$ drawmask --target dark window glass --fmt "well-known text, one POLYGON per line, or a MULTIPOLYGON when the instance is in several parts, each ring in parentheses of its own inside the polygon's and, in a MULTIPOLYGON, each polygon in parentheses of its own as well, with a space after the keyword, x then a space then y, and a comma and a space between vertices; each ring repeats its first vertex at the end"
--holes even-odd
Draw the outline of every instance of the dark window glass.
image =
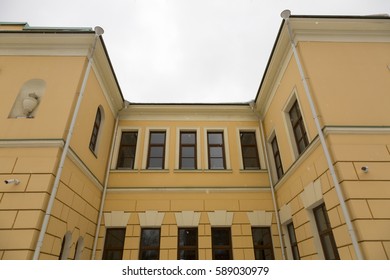
POLYGON ((299 260, 300 258, 298 247, 298 244, 296 238, 294 227, 293 223, 289 223, 287 226, 288 233, 290 241, 291 248, 294 261, 295 260, 299 260))
POLYGON ((123 132, 120 144, 117 167, 119 169, 134 169, 135 156, 136 150, 137 139, 138 133, 136 132, 123 132))
POLYGON ((256 139, 256 136, 254 132, 240 132, 241 146, 242 155, 243 159, 243 165, 244 169, 260 169, 260 166, 258 154, 256 139))
POLYGON ((101 109, 99 108, 98 107, 97 112, 95 117, 95 121, 94 123, 92 132, 89 145, 90 150, 95 153, 96 149, 96 146, 100 128, 101 124, 102 115, 101 114, 101 109))
POLYGON ((178 233, 178 259, 181 260, 194 260, 198 259, 198 229, 196 228, 179 228, 178 233))
POLYGON ((122 259, 125 237, 126 228, 109 228, 106 230, 106 234, 103 255, 103 259, 106 260, 120 260, 122 259))
POLYGON ((166 135, 165 131, 163 132, 150 132, 149 147, 148 154, 147 169, 164 169, 165 151, 165 147, 166 135))
POLYGON ((142 260, 158 260, 159 258, 160 244, 160 228, 145 228, 141 230, 141 237, 140 246, 139 259, 142 260))
POLYGON ((317 207, 313 209, 313 211, 315 218, 317 227, 325 257, 325 259, 330 260, 336 260, 340 259, 335 241, 332 230, 327 213, 325 206, 325 204, 322 204, 317 207))
POLYGON ((212 228, 212 254, 213 260, 232 260, 231 230, 230 228, 212 228))
POLYGON ((274 258, 272 241, 272 237, 271 233, 270 228, 266 227, 253 227, 252 230, 252 234, 254 249, 255 259, 258 260, 273 260, 274 258))
POLYGON ((181 132, 180 135, 180 157, 179 168, 182 169, 196 169, 197 167, 197 162, 196 153, 197 155, 196 146, 196 132, 181 132))
POLYGON ((209 169, 226 169, 225 155, 224 146, 223 136, 223 132, 209 132, 207 133, 208 145, 208 151, 209 169))
POLYGON ((284 172, 283 170, 281 158, 280 154, 277 140, 276 135, 271 142, 272 149, 275 166, 276 171, 278 179, 279 179, 283 176, 284 172))
POLYGON ((308 140, 306 131, 304 125, 303 120, 299 106, 298 101, 296 100, 290 110, 289 113, 291 123, 294 134, 294 136, 299 154, 300 154, 305 150, 308 145, 308 140))

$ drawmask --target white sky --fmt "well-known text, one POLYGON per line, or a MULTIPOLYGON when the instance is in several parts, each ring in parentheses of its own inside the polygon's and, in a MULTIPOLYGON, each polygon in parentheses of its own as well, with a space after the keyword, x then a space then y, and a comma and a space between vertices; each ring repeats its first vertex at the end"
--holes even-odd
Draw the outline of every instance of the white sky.
POLYGON ((280 12, 285 9, 290 9, 293 15, 355 15, 390 14, 390 0, 329 0, 325 1, 305 0, 135 0, 68 0, 64 1, 46 0, 0 0, 0 22, 27 22, 30 26, 59 27, 87 27, 102 26, 105 31, 103 38, 125 99, 131 102, 209 103, 218 102, 246 102, 255 98, 261 80, 281 23, 280 12))

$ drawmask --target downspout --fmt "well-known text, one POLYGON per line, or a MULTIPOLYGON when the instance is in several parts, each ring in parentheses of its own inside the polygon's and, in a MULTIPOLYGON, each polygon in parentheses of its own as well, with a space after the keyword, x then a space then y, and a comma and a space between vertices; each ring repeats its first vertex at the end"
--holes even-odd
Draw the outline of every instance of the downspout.
POLYGON ((55 181, 54 180, 52 191, 49 200, 44 218, 40 232, 35 250, 33 257, 33 260, 38 260, 48 225, 55 199, 62 173, 64 165, 68 152, 76 121, 77 117, 81 104, 82 98, 83 98, 87 82, 92 65, 93 61, 93 57, 96 46, 98 39, 105 31, 100 27, 98 25, 95 29, 95 35, 94 39, 90 53, 88 57, 88 64, 84 76, 79 95, 72 118, 71 122, 59 164, 57 170, 55 181))
POLYGON ((291 46, 299 71, 303 84, 305 91, 311 110, 315 123, 318 134, 324 153, 327 163, 335 188, 340 204, 346 223, 352 242, 358 260, 362 260, 364 259, 359 246, 357 239, 356 233, 352 224, 349 212, 347 207, 345 201, 333 164, 329 150, 327 146, 323 132, 320 124, 319 119, 306 78, 299 56, 294 43, 292 31, 290 26, 289 19, 291 13, 289 10, 285 10, 281 13, 281 17, 285 20, 290 40, 291 46))
POLYGON ((271 166, 269 161, 268 154, 267 146, 265 140, 263 124, 261 119, 257 112, 255 111, 254 102, 250 102, 250 106, 252 110, 255 114, 258 117, 262 140, 266 163, 268 168, 268 176, 270 184, 272 198, 275 214, 278 231, 279 241, 280 241, 283 260, 286 260, 285 248, 283 240, 281 226, 278 208, 277 206, 275 193, 274 188, 274 186, 271 174, 271 166))
POLYGON ((128 103, 129 102, 125 101, 123 107, 117 113, 114 130, 112 138, 112 142, 111 144, 109 157, 107 165, 105 177, 104 186, 101 202, 99 212, 98 221, 96 229, 93 247, 92 255, 91 260, 95 260, 97 246, 99 231, 100 229, 103 212, 107 190, 110 169, 112 162, 114 146, 116 141, 116 137, 118 128, 119 116, 119 112, 128 107, 128 103))

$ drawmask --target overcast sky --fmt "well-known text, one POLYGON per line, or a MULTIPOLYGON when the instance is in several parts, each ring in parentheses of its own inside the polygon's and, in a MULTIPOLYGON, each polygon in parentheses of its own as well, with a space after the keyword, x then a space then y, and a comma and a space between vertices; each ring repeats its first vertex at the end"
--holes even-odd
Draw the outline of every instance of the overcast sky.
POLYGON ((390 14, 390 0, 329 0, 325 1, 305 0, 127 0, 68 0, 64 1, 46 0, 0 0, 0 22, 26 22, 31 26, 58 27, 88 27, 101 26, 105 31, 103 38, 124 96, 129 102, 194 102, 198 103, 229 102, 245 102, 254 100, 281 23, 280 12, 285 9, 290 9, 293 15, 355 15, 390 14))

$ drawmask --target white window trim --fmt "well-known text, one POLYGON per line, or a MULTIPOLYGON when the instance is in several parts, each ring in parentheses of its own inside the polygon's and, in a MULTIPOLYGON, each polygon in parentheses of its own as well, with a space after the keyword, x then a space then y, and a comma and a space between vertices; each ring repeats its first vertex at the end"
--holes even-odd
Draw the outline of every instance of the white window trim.
MULTIPOLYGON (((238 149, 240 165, 240 170, 244 170, 241 141, 240 133, 243 132, 255 132, 256 142, 257 148, 260 167, 259 171, 260 170, 265 170, 267 165, 265 160, 263 148, 262 149, 263 144, 261 138, 260 131, 258 127, 238 127, 237 130, 236 136, 237 136, 238 149)), ((252 171, 254 170, 248 169, 252 171)))
POLYGON ((143 170, 154 171, 169 170, 169 158, 170 150, 169 152, 170 142, 170 128, 168 127, 146 127, 145 130, 144 145, 142 161, 142 168, 143 170), (147 169, 148 152, 149 148, 149 144, 150 132, 154 132, 155 131, 166 131, 165 147, 164 164, 164 168, 162 169, 147 169))
POLYGON ((228 129, 225 127, 207 127, 209 128, 204 128, 204 143, 205 147, 204 152, 204 165, 206 170, 211 170, 209 169, 208 156, 208 141, 207 136, 208 132, 223 132, 224 141, 225 161, 226 165, 226 169, 211 169, 214 171, 218 171, 229 170, 231 169, 230 152, 230 146, 228 140, 228 129))
POLYGON ((311 138, 308 131, 307 126, 305 119, 305 115, 302 109, 301 103, 299 98, 298 97, 297 89, 295 88, 294 88, 289 96, 285 105, 282 110, 284 122, 287 133, 288 141, 292 155, 292 158, 296 160, 300 155, 298 151, 298 149, 290 119, 289 112, 293 104, 297 101, 299 106, 307 136, 310 144, 310 140, 311 138))
MULTIPOLYGON (((176 130, 176 137, 175 158, 175 169, 179 171, 180 163, 180 133, 183 132, 195 132, 196 134, 196 141, 197 141, 196 145, 196 149, 197 155, 196 153, 197 161, 197 165, 195 170, 201 170, 202 168, 201 155, 201 143, 200 138, 201 140, 200 132, 200 128, 198 127, 177 127, 176 130)), ((182 170, 191 172, 191 169, 180 169, 182 170)))
POLYGON ((139 169, 138 163, 139 161, 140 148, 141 138, 142 129, 140 127, 124 126, 119 126, 115 137, 114 149, 114 153, 112 158, 111 167, 112 170, 128 171, 137 170, 139 169), (120 144, 123 131, 124 132, 137 132, 138 136, 137 135, 137 140, 135 156, 134 168, 132 169, 118 169, 117 167, 117 163, 119 155, 120 144))

